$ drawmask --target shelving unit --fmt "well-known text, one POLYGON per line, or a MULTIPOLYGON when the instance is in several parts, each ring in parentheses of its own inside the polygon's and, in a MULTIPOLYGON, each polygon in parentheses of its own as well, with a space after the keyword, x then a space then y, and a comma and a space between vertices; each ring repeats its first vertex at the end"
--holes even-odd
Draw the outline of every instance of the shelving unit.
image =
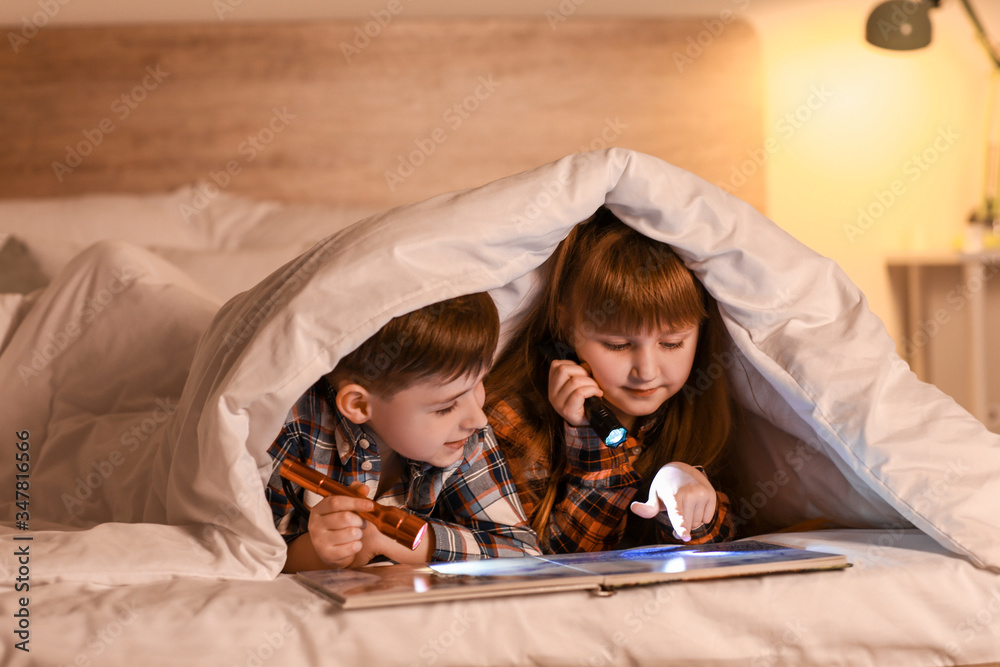
POLYGON ((1000 339, 1000 309, 993 303, 1000 292, 1000 250, 975 253, 946 252, 910 254, 890 257, 887 262, 893 284, 894 297, 904 326, 903 336, 897 347, 919 378, 937 385, 993 430, 1000 430, 1000 403, 996 396, 1000 383, 1000 350, 995 350, 1000 339))

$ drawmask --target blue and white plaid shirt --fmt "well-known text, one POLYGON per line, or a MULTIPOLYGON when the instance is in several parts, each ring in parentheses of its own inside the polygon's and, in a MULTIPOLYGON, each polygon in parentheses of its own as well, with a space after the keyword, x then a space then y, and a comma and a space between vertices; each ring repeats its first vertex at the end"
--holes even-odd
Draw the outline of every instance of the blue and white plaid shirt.
MULTIPOLYGON (((402 507, 427 520, 437 539, 432 561, 447 561, 493 557, 513 557, 538 554, 536 536, 528 525, 507 465, 491 429, 487 427, 472 435, 466 443, 463 458, 446 468, 406 459, 401 479, 376 500, 382 505, 402 507)), ((371 498, 378 486, 381 472, 380 441, 375 433, 344 418, 335 407, 335 393, 328 381, 322 377, 293 406, 280 433, 268 451, 277 462, 287 455, 345 485, 362 481, 369 489, 371 498)), ((285 495, 276 467, 266 491, 278 529, 288 542, 307 532, 308 517, 297 511, 285 495)), ((306 506, 313 506, 321 497, 301 489, 296 489, 306 506)))

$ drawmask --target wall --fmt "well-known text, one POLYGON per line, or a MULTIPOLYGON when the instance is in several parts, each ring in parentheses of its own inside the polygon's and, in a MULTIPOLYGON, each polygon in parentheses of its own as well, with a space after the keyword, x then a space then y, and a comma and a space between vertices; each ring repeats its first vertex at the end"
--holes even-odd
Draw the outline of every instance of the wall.
POLYGON ((946 2, 932 13, 934 40, 929 48, 911 52, 889 52, 876 49, 863 41, 864 19, 874 3, 854 0, 812 1, 805 3, 773 3, 755 14, 756 25, 764 36, 769 131, 777 139, 768 160, 768 214, 805 243, 838 261, 866 293, 874 310, 881 315, 898 340, 900 314, 893 308, 885 259, 890 254, 951 249, 964 231, 969 211, 980 203, 985 176, 988 105, 992 66, 958 2, 946 2))
MULTIPOLYGON (((17 26, 29 20, 39 24, 165 21, 245 21, 339 17, 370 21, 392 9, 402 15, 534 15, 554 26, 577 15, 626 14, 700 14, 710 17, 731 10, 755 26, 762 38, 767 76, 765 145, 741 164, 734 164, 727 186, 739 193, 740 177, 762 165, 768 172, 768 214, 789 232, 824 255, 834 258, 865 292, 874 311, 882 317, 893 335, 900 338, 900 314, 894 306, 884 257, 911 250, 948 249, 963 232, 967 213, 980 202, 983 183, 991 67, 958 0, 947 0, 933 14, 935 41, 928 49, 907 53, 881 52, 863 42, 864 20, 877 0, 632 0, 624 2, 609 0, 496 0, 467 3, 454 0, 370 0, 346 4, 317 0, 275 3, 268 0, 181 0, 171 3, 128 2, 124 0, 6 0, 0 8, 0 22, 17 26)), ((995 35, 1000 33, 1000 3, 977 2, 995 35)))
MULTIPOLYGON (((327 18, 349 18, 370 19, 372 12, 378 13, 395 4, 390 0, 356 0, 350 3, 325 0, 286 0, 279 3, 272 0, 176 0, 170 3, 140 2, 125 0, 5 0, 0 7, 0 23, 19 23, 23 17, 31 17, 42 8, 54 15, 53 22, 78 24, 116 22, 236 20, 243 21, 303 20, 327 18)), ((398 0, 399 15, 426 16, 446 16, 453 15, 476 16, 508 15, 545 17, 549 13, 556 16, 593 15, 696 15, 717 13, 727 8, 749 9, 751 2, 762 4, 773 0, 640 0, 477 0, 473 2, 458 0, 398 0)))

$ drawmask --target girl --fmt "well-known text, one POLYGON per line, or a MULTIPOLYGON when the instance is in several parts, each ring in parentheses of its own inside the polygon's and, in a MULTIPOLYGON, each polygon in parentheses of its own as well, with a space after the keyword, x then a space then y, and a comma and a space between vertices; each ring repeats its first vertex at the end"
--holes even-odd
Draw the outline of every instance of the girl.
POLYGON ((723 325, 715 302, 670 247, 634 231, 602 207, 590 221, 579 224, 561 244, 547 264, 537 300, 521 322, 488 377, 486 411, 513 474, 523 506, 544 548, 551 553, 606 550, 679 540, 693 544, 733 539, 733 522, 726 495, 715 490, 709 480, 722 474, 731 421, 729 393, 723 370, 709 367, 725 358, 723 325), (589 426, 584 411, 585 398, 600 396, 630 434, 621 447, 607 447, 589 426), (540 343, 554 343, 557 349, 574 350, 579 360, 564 359, 547 362, 540 343))

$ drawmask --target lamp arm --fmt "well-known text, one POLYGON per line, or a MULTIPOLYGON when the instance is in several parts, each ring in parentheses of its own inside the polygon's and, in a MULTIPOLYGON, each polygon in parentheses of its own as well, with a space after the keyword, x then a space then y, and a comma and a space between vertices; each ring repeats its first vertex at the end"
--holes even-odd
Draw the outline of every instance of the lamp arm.
POLYGON ((971 20, 975 27, 986 50, 996 66, 1000 69, 1000 57, 988 37, 978 17, 969 0, 961 0, 971 20))

